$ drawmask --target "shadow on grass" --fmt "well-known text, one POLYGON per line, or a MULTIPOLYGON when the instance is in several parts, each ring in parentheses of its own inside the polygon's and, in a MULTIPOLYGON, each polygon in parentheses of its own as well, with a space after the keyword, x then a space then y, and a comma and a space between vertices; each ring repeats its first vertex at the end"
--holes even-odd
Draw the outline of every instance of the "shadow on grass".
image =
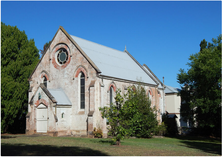
POLYGON ((15 136, 1 136, 1 140, 2 139, 15 138, 17 137, 15 136))
POLYGON ((4 156, 46 156, 105 156, 109 155, 100 151, 94 150, 89 148, 79 147, 71 147, 65 146, 59 147, 48 145, 33 145, 15 144, 2 144, 1 147, 1 155, 4 156))
POLYGON ((205 152, 210 153, 221 155, 221 141, 217 139, 215 139, 200 137, 184 136, 184 137, 182 136, 180 137, 178 137, 176 138, 181 140, 181 143, 185 144, 188 148, 198 149, 205 152))

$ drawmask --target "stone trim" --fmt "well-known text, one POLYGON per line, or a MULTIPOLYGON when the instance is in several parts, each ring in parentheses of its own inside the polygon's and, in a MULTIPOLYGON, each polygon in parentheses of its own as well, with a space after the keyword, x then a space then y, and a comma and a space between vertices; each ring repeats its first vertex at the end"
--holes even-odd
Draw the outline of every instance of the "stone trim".
POLYGON ((147 93, 146 91, 147 96, 149 94, 153 97, 154 96, 153 92, 151 88, 148 88, 147 93))
POLYGON ((116 92, 116 86, 114 82, 113 82, 109 85, 108 92, 110 89, 112 85, 114 92, 116 92))
POLYGON ((74 77, 77 78, 80 72, 83 72, 85 76, 85 78, 88 78, 88 73, 85 67, 81 65, 76 68, 74 77))
POLYGON ((42 75, 41 73, 41 78, 43 78, 45 76, 48 82, 49 78, 48 75, 43 73, 42 75))
POLYGON ((49 106, 48 102, 44 99, 40 99, 36 101, 35 104, 37 108, 40 104, 46 105, 44 106, 48 107, 49 106))
POLYGON ((88 114, 89 117, 92 117, 94 113, 94 111, 90 111, 88 114))
POLYGON ((62 43, 58 43, 60 44, 55 45, 51 54, 52 62, 53 66, 57 69, 65 69, 63 68, 67 67, 71 60, 71 53, 69 48, 66 44, 62 43), (61 65, 60 66, 58 62, 57 64, 56 58, 57 59, 56 53, 57 53, 59 49, 60 49, 62 48, 66 49, 66 50, 68 54, 68 59, 66 63, 61 65))
POLYGON ((42 79, 44 75, 47 79, 47 81, 50 81, 50 77, 48 72, 44 70, 42 70, 40 78, 41 77, 42 79))
POLYGON ((78 115, 84 115, 85 113, 85 111, 80 111, 79 110, 78 115))

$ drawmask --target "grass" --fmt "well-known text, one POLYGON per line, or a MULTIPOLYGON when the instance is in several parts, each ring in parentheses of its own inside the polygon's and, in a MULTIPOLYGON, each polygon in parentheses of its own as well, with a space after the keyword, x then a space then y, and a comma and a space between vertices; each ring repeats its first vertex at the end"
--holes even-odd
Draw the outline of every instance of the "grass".
POLYGON ((10 156, 14 155, 21 156, 31 155, 38 156, 44 155, 45 156, 51 155, 49 156, 67 156, 65 155, 74 156, 84 156, 82 155, 91 156, 104 156, 108 155, 113 156, 214 156, 221 155, 221 140, 195 137, 186 137, 170 138, 166 137, 162 138, 140 139, 126 139, 122 141, 120 146, 111 145, 111 139, 96 139, 88 138, 66 137, 60 137, 38 136, 27 136, 11 135, 5 136, 1 135, 1 155, 5 155, 10 156))

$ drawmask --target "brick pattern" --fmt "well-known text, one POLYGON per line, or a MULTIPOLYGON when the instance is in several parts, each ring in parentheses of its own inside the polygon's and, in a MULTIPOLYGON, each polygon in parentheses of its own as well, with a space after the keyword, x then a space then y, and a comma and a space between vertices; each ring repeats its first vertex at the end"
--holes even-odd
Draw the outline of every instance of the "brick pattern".
POLYGON ((48 82, 49 78, 48 75, 43 72, 41 75, 41 77, 42 79, 44 75, 45 76, 48 82))
POLYGON ((44 104, 47 108, 49 105, 49 103, 44 99, 40 99, 36 101, 35 104, 37 108, 40 104, 44 104))
POLYGON ((60 45, 57 45, 54 49, 52 53, 52 62, 53 66, 57 69, 62 69, 66 68, 69 63, 70 63, 71 59, 69 48, 68 49, 67 45, 63 44, 58 44, 60 45), (57 54, 56 56, 57 53, 56 52, 60 49, 63 48, 67 50, 68 54, 68 59, 66 63, 61 65, 56 61, 57 59, 57 54))
POLYGON ((82 72, 84 73, 86 79, 88 77, 87 73, 85 69, 85 67, 84 69, 81 65, 79 68, 78 66, 78 70, 77 68, 75 75, 75 78, 78 78, 79 73, 82 72))

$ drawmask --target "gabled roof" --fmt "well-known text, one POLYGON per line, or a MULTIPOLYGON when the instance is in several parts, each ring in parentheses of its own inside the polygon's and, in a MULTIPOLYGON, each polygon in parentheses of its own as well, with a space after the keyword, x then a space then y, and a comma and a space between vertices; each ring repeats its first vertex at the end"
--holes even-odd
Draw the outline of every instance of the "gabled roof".
MULTIPOLYGON (((62 90, 64 89, 47 89, 43 83, 40 83, 40 86, 37 88, 41 88, 44 92, 51 100, 52 102, 57 104, 58 105, 72 105, 69 99, 66 95, 64 91, 62 90)), ((33 99, 36 94, 36 92, 39 90, 36 90, 31 99, 29 103, 32 104, 33 104, 33 99)))
MULTIPOLYGON (((58 30, 52 40, 53 41, 57 34, 60 29, 67 37, 77 48, 82 54, 89 62, 95 70, 103 76, 122 79, 131 81, 147 83, 148 84, 157 85, 159 84, 157 80, 151 75, 149 75, 141 65, 130 55, 128 51, 121 51, 110 48, 90 41, 74 36, 68 34, 63 27, 60 26, 58 30)), ((52 41, 49 46, 43 55, 35 69, 36 69, 44 56, 48 49, 52 43, 52 41)), ((29 79, 30 80, 35 70, 34 70, 30 76, 29 79)))
POLYGON ((56 33, 51 41, 49 45, 43 54, 41 58, 33 71, 29 77, 28 81, 30 81, 32 76, 34 73, 36 69, 40 63, 47 51, 52 43, 52 42, 58 33, 60 29, 67 37, 77 48, 82 54, 89 62, 95 70, 99 73, 101 72, 100 70, 93 62, 85 53, 76 43, 70 36, 62 26, 60 26, 56 33))
POLYGON ((155 85, 159 84, 155 81, 155 79, 148 75, 140 64, 126 51, 121 51, 110 48, 90 41, 71 35, 70 35, 73 39, 89 57, 101 71, 101 75, 106 76, 123 79, 138 82, 138 81, 155 85))
POLYGON ((166 85, 166 87, 164 91, 166 94, 173 93, 178 93, 180 91, 178 90, 180 89, 169 86, 166 85))
MULTIPOLYGON (((39 87, 38 88, 41 88, 48 97, 50 98, 53 103, 57 103, 57 101, 55 99, 48 90, 43 83, 40 83, 39 87)), ((29 104, 33 104, 33 99, 36 94, 38 90, 39 89, 37 89, 33 95, 29 103, 29 104)))

